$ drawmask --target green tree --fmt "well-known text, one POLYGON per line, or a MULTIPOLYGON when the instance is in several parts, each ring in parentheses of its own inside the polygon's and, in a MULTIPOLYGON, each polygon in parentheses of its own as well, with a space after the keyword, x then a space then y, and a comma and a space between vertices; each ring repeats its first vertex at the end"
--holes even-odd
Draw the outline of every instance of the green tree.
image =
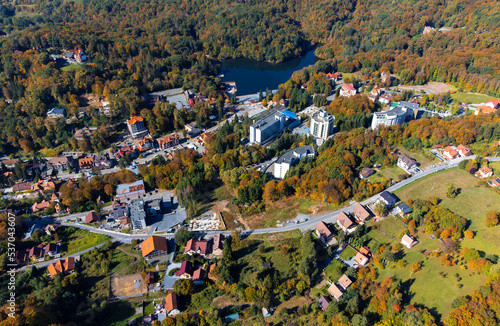
POLYGON ((449 198, 455 198, 457 196, 458 192, 458 191, 455 185, 454 184, 450 184, 447 189, 446 192, 446 196, 449 198))

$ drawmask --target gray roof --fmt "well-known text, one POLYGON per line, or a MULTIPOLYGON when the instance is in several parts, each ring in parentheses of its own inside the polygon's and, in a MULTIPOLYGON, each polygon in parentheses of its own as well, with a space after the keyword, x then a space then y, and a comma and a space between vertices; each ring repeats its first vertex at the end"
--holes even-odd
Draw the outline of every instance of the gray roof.
POLYGON ((63 108, 57 108, 55 107, 51 109, 48 112, 48 114, 56 114, 65 115, 65 109, 63 108))
POLYGON ((419 108, 419 104, 417 103, 413 103, 405 101, 401 101, 400 104, 400 106, 406 107, 414 110, 418 110, 419 108))
POLYGON ((144 201, 140 199, 136 199, 131 201, 128 206, 129 208, 129 214, 131 221, 132 228, 133 230, 142 229, 146 227, 146 213, 144 207, 144 201))
POLYGON ((375 112, 375 114, 377 117, 377 119, 387 119, 392 117, 406 115, 406 111, 403 107, 399 105, 389 111, 375 112))
POLYGON ((403 212, 405 214, 411 213, 413 211, 405 204, 399 204, 397 208, 403 212))
POLYGON ((397 198, 391 193, 387 191, 385 191, 380 194, 381 198, 385 200, 385 201, 389 203, 393 201, 397 201, 397 198))
POLYGON ((401 159, 403 163, 405 163, 406 166, 410 167, 417 164, 417 162, 413 159, 407 155, 405 154, 401 154, 400 156, 399 154, 399 159, 401 159))
POLYGON ((276 164, 287 163, 291 164, 294 160, 299 159, 310 154, 315 154, 314 147, 312 146, 301 146, 303 147, 298 147, 290 150, 283 154, 276 162, 276 164))
POLYGON ((273 123, 276 119, 275 120, 275 116, 281 117, 286 115, 280 111, 273 109, 272 109, 270 113, 268 113, 263 117, 257 120, 251 127, 256 128, 256 129, 261 128, 273 123))

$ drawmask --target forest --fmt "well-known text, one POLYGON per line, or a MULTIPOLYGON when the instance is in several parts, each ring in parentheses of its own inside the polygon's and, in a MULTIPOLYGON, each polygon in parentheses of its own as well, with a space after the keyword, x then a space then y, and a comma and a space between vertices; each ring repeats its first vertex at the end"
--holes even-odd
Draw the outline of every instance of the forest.
MULTIPOLYGON (((324 60, 319 62, 317 67, 328 67, 330 71, 352 72, 360 70, 364 77, 375 78, 383 71, 396 74, 402 83, 421 84, 431 80, 451 83, 464 90, 499 96, 499 56, 495 48, 499 43, 498 22, 499 17, 498 2, 485 0, 435 1, 406 1, 394 3, 380 0, 360 2, 342 1, 251 1, 243 3, 230 0, 219 2, 205 0, 189 1, 178 0, 146 1, 49 1, 32 3, 27 0, 0 6, 0 18, 2 22, 0 44, 0 82, 4 101, 0 105, 0 143, 2 152, 15 152, 22 148, 26 154, 45 148, 55 148, 69 141, 73 149, 78 147, 71 138, 71 131, 83 124, 98 126, 121 122, 132 113, 138 113, 148 107, 142 101, 143 93, 176 87, 185 87, 215 99, 224 99, 216 76, 221 60, 240 57, 275 62, 298 56, 313 45, 319 45, 315 53, 324 60), (110 103, 110 116, 92 115, 86 121, 65 125, 64 121, 45 119, 45 112, 53 106, 64 106, 71 115, 83 105, 81 96, 88 93, 107 98, 110 103), (72 69, 64 69, 51 59, 50 54, 60 54, 63 49, 83 49, 89 58, 89 63, 72 69), (437 28, 433 33, 421 34, 425 26, 437 28), (391 5, 391 15, 384 8, 391 5)), ((190 119, 196 119, 163 107, 155 110, 156 122, 150 124, 150 132, 161 134, 180 128, 190 119)), ((277 96, 290 99, 292 110, 303 106, 303 92, 286 86, 277 96)), ((307 87, 307 93, 327 94, 331 86, 316 75, 307 87)), ((194 110, 202 118, 213 113, 203 106, 194 110)), ((109 144, 101 140, 86 149, 100 150, 109 144)))

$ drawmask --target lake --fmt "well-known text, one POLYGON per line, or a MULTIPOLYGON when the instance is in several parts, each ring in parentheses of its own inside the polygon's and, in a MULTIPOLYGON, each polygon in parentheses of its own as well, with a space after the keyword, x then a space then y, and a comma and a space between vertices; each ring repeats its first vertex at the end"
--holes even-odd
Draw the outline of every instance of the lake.
POLYGON ((222 62, 222 73, 224 74, 223 81, 235 81, 238 90, 237 95, 257 94, 260 90, 265 91, 266 89, 273 90, 277 89, 279 85, 286 82, 292 76, 293 72, 314 64, 317 60, 314 54, 314 50, 310 50, 303 56, 299 57, 283 62, 274 64, 267 62, 262 62, 244 58, 227 60, 222 62))

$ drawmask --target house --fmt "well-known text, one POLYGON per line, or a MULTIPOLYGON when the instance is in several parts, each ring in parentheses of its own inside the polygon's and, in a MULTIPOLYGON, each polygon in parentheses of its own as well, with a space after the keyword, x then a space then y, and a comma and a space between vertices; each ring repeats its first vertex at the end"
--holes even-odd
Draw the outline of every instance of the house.
POLYGON ((370 257, 371 255, 371 253, 369 249, 365 246, 364 246, 360 248, 360 253, 367 257, 370 257))
POLYGON ((55 233, 58 227, 58 225, 54 224, 47 224, 49 225, 45 226, 44 230, 47 235, 51 235, 55 233))
POLYGON ((406 234, 402 237, 401 244, 402 244, 409 249, 413 247, 414 245, 418 244, 418 241, 414 239, 414 238, 407 234, 406 234))
POLYGON ((75 258, 73 257, 67 257, 69 258, 62 259, 54 263, 50 264, 47 268, 48 272, 53 279, 57 274, 70 274, 74 272, 75 268, 75 258))
POLYGON ((360 252, 356 252, 358 253, 354 256, 354 259, 356 267, 363 266, 364 266, 368 263, 369 259, 368 257, 364 255, 360 252))
POLYGON ((88 170, 92 169, 94 161, 94 157, 92 156, 88 157, 84 157, 79 159, 78 162, 80 169, 88 170))
POLYGON ((136 144, 137 149, 141 152, 147 151, 153 149, 154 147, 154 141, 151 136, 148 135, 139 140, 136 144))
POLYGON ((28 256, 29 260, 41 262, 44 261, 44 250, 41 249, 44 247, 33 246, 28 252, 28 256))
POLYGON ((406 154, 400 154, 399 156, 398 154, 397 166, 398 166, 407 172, 409 172, 411 168, 417 167, 417 162, 406 154))
POLYGON ((174 292, 170 292, 172 293, 167 294, 165 301, 165 309, 168 316, 174 316, 180 313, 180 311, 178 307, 177 298, 177 294, 174 292))
POLYGON ((354 208, 354 216, 357 221, 362 223, 368 220, 371 216, 371 214, 362 204, 358 203, 354 208))
POLYGON ((51 190, 55 190, 56 186, 56 182, 58 184, 61 182, 59 181, 54 181, 54 180, 50 178, 48 179, 40 180, 36 183, 33 183, 32 186, 32 190, 34 191, 41 190, 39 191, 51 190))
POLYGON ((185 248, 184 249, 184 253, 190 255, 197 254, 201 256, 205 256, 209 254, 211 251, 211 241, 206 240, 201 238, 196 239, 192 239, 188 240, 188 241, 185 248))
POLYGON ((386 94, 382 94, 378 99, 379 102, 386 105, 391 105, 392 101, 393 103, 394 97, 392 95, 385 93, 386 94))
POLYGON ((81 129, 77 129, 74 134, 75 139, 79 140, 83 140, 85 137, 90 139, 91 137, 92 139, 92 131, 87 127, 85 127, 81 129))
POLYGON ((123 146, 125 147, 120 148, 114 155, 117 160, 118 160, 126 156, 128 156, 132 159, 134 159, 138 156, 136 151, 133 147, 129 146, 123 146))
POLYGON ((120 200, 127 200, 127 199, 139 197, 145 194, 145 189, 143 180, 139 180, 137 181, 132 183, 126 184, 120 184, 116 186, 116 197, 120 200))
POLYGON ((146 259, 151 259, 151 258, 167 254, 168 250, 167 241, 165 237, 156 236, 152 235, 141 243, 142 256, 146 259))
POLYGON ((16 251, 14 258, 16 265, 21 266, 25 265, 27 263, 28 259, 28 251, 26 250, 22 250, 24 251, 16 251))
POLYGON ((456 150, 450 146, 447 146, 443 151, 443 156, 447 159, 451 160, 456 158, 460 155, 459 154, 456 150))
POLYGON ((193 272, 193 278, 194 284, 198 285, 202 285, 203 284, 205 280, 206 274, 205 270, 201 268, 198 269, 193 272))
POLYGON ((94 156, 93 164, 96 169, 101 170, 112 168, 113 164, 112 159, 111 161, 107 153, 102 155, 100 154, 94 156))
POLYGON ((74 162, 72 157, 70 156, 61 156, 63 157, 59 157, 53 158, 48 161, 48 165, 57 171, 62 171, 67 170, 73 167, 74 166, 74 162))
POLYGON ((401 204, 396 207, 397 214, 398 213, 401 217, 405 217, 406 215, 411 213, 413 211, 405 204, 401 204))
POLYGON ((328 308, 330 301, 331 300, 327 298, 329 297, 323 296, 321 296, 318 301, 318 303, 322 310, 324 311, 328 308))
POLYGON ((213 239, 213 242, 212 255, 217 256, 222 256, 223 250, 223 245, 225 237, 222 233, 218 233, 213 239))
POLYGON ((461 157, 465 157, 470 156, 473 154, 470 150, 471 149, 467 148, 461 144, 457 146, 456 149, 458 153, 461 157))
POLYGON ((32 206, 32 213, 36 213, 44 210, 50 207, 51 201, 44 200, 41 201, 43 202, 38 203, 34 203, 32 206))
POLYGON ((131 117, 128 121, 127 119, 127 124, 129 131, 134 138, 138 138, 148 133, 148 131, 145 126, 143 118, 139 116, 131 116, 131 117))
POLYGON ((47 112, 47 116, 50 118, 64 118, 66 114, 66 112, 64 108, 52 108, 47 112))
POLYGON ((338 281, 339 285, 345 290, 352 284, 352 282, 347 275, 344 274, 338 281))
POLYGON ((491 186, 495 187, 500 188, 500 178, 494 178, 496 179, 492 179, 491 182, 491 186))
POLYGON ((193 122, 186 124, 185 127, 186 132, 190 132, 194 130, 195 129, 197 129, 197 125, 196 122, 193 122))
POLYGON ((365 179, 372 175, 376 173, 373 169, 369 168, 364 168, 359 174, 360 179, 365 179))
POLYGON ((491 105, 491 107, 496 109, 500 108, 500 100, 496 99, 490 99, 489 101, 488 99, 487 105, 491 105))
POLYGON ((33 182, 21 182, 23 183, 18 183, 14 184, 12 188, 13 192, 17 193, 18 192, 23 192, 30 191, 32 188, 33 182))
POLYGON ((158 143, 160 149, 166 149, 174 146, 179 145, 180 139, 179 135, 175 133, 157 139, 158 143))
POLYGON ((0 162, 8 169, 14 169, 15 165, 19 162, 19 159, 11 159, 7 160, 4 160, 0 162))
POLYGON ((350 97, 355 95, 357 91, 356 90, 352 83, 343 83, 341 87, 340 93, 340 96, 350 97))
POLYGON ((435 31, 435 28, 430 26, 425 26, 423 32, 423 34, 427 34, 435 31))
POLYGON ((368 96, 370 100, 374 102, 378 99, 381 94, 382 91, 381 90, 378 86, 375 86, 370 92, 368 96))
POLYGON ((487 166, 484 166, 478 170, 475 174, 476 177, 485 178, 489 177, 493 175, 493 170, 491 169, 487 166))
POLYGON ((327 225, 322 221, 321 221, 317 224, 316 228, 316 232, 315 230, 317 236, 324 239, 325 240, 329 239, 333 234, 327 225))
POLYGON ((44 249, 45 255, 50 257, 59 258, 61 253, 61 246, 60 242, 55 242, 57 243, 50 243, 46 245, 44 249))
POLYGON ((353 231, 352 227, 354 226, 355 229, 355 225, 347 215, 343 212, 342 212, 338 215, 336 223, 344 232, 349 233, 353 231))
POLYGON ((383 191, 380 195, 380 197, 379 201, 386 205, 387 206, 391 206, 397 203, 397 198, 391 193, 387 191, 383 191))
POLYGON ((332 283, 332 284, 328 289, 328 293, 338 301, 341 297, 343 294, 343 293, 339 287, 336 284, 332 283))
POLYGON ((493 114, 497 112, 497 109, 489 106, 483 106, 481 105, 477 107, 475 111, 475 115, 484 114, 489 114, 493 113, 493 114))
POLYGON ((330 79, 334 81, 337 82, 342 79, 342 74, 339 72, 337 72, 332 75, 332 79, 330 79))
POLYGON ((181 265, 180 269, 175 273, 177 277, 183 278, 186 279, 191 279, 193 274, 193 267, 191 261, 184 261, 181 265))
POLYGON ((98 217, 96 213, 94 211, 90 211, 85 217, 85 223, 89 224, 90 223, 96 222, 98 221, 98 217))

